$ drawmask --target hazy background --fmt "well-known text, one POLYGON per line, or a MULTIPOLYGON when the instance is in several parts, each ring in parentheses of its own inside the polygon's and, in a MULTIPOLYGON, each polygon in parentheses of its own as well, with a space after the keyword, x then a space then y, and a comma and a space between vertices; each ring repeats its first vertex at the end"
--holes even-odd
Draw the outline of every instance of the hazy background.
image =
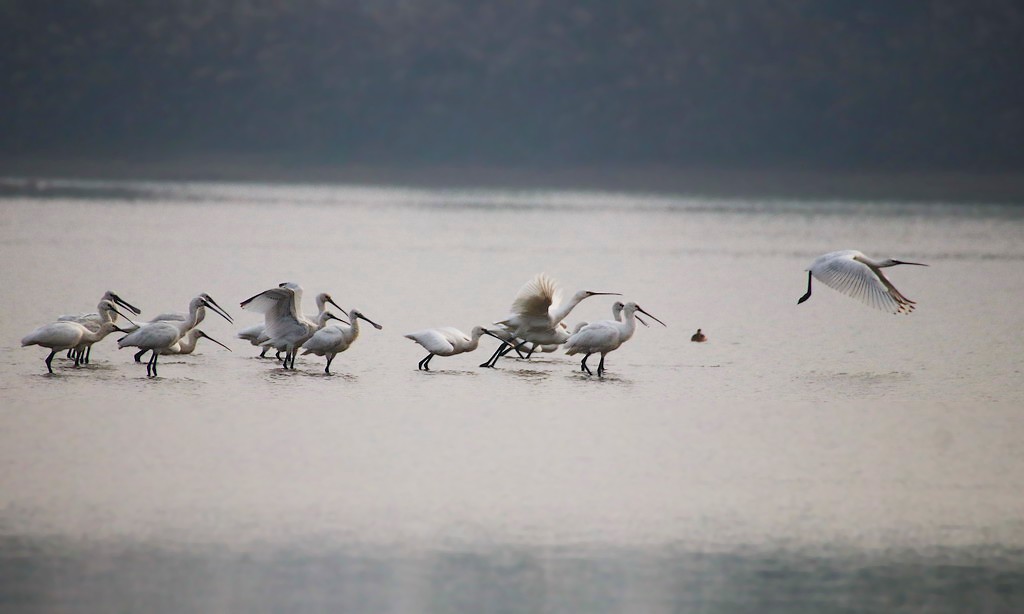
MULTIPOLYGON (((483 175, 496 169, 554 172, 672 170, 694 180, 716 178, 704 172, 780 173, 887 174, 941 175, 986 174, 974 187, 990 192, 1000 185, 1017 197, 1024 152, 1024 98, 1020 84, 1020 60, 1024 55, 1024 5, 1010 0, 924 0, 911 3, 792 0, 749 2, 466 0, 204 0, 148 3, 126 0, 58 2, 0 0, 0 159, 12 173, 67 174, 213 178, 347 170, 473 168, 483 175)), ((734 184, 727 174, 716 183, 734 184)))

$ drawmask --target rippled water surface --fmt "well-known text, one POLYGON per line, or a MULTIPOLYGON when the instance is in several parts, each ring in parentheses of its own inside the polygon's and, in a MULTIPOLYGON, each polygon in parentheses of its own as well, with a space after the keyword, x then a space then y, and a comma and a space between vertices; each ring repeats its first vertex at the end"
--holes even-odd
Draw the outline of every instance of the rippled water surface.
MULTIPOLYGON (((1024 212, 1014 207, 933 203, 726 201, 683 196, 554 191, 420 190, 391 187, 4 181, 0 187, 0 248, 4 285, 0 329, 0 603, 19 611, 677 612, 1023 611, 1024 598, 1024 212), (434 358, 430 374, 415 369, 425 352, 402 335, 428 326, 470 327, 503 318, 519 286, 542 270, 559 280, 567 294, 583 289, 620 292, 669 324, 645 330, 608 358, 604 380, 580 374, 577 360, 560 353, 504 360, 495 371, 478 368, 497 342, 485 338, 476 354, 434 358), (195 356, 165 357, 154 380, 109 338, 93 348, 92 364, 77 369, 61 357, 46 375, 41 347, 19 348, 20 337, 59 314, 91 311, 108 288, 143 309, 143 316, 185 309, 191 296, 207 291, 236 318, 235 328, 211 314, 201 327, 234 351, 201 342, 195 356), (285 372, 233 333, 262 319, 238 308, 239 301, 285 280, 303 284, 307 313, 321 290, 384 325, 380 332, 367 327, 325 376, 321 358, 300 357, 297 372, 285 372), (822 286, 801 306, 807 266, 818 254, 846 247, 931 265, 889 269, 892 282, 920 306, 911 316, 884 315, 822 286), (688 341, 698 326, 710 337, 704 345, 688 341)), ((612 297, 593 297, 571 312, 568 323, 609 318, 612 297)))

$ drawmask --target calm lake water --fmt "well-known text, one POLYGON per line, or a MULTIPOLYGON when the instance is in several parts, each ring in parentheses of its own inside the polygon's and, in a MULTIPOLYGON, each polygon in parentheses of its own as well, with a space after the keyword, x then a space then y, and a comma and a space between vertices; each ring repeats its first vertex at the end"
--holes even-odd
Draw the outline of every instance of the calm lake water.
MULTIPOLYGON (((4 282, 0 339, 0 608, 13 611, 286 612, 1021 612, 1024 601, 1024 208, 982 204, 728 200, 637 193, 407 189, 386 187, 4 180, 0 185, 0 250, 4 282), (433 360, 429 374, 415 369, 425 352, 402 335, 425 327, 487 324, 505 315, 518 287, 542 270, 559 280, 568 295, 580 289, 620 292, 669 324, 645 330, 608 358, 604 380, 580 374, 577 360, 559 352, 478 369, 496 343, 486 337, 477 353, 433 360), (203 342, 192 357, 165 357, 155 380, 109 337, 93 349, 92 364, 76 369, 61 357, 47 376, 41 347, 20 348, 20 337, 61 314, 91 311, 109 288, 150 314, 184 310, 193 295, 207 291, 237 319, 235 327, 211 314, 200 327, 234 352, 203 342), (304 285, 306 310, 321 290, 384 325, 380 332, 368 327, 325 376, 321 358, 299 357, 296 372, 285 372, 233 333, 262 319, 238 308, 239 301, 286 280, 304 285), (845 247, 931 265, 890 269, 889 278, 920 307, 909 317, 883 314, 818 284, 811 300, 799 306, 809 263, 819 254, 845 247), (704 345, 688 341, 698 326, 710 337, 704 345)), ((582 302, 567 321, 607 319, 613 296, 582 302)))

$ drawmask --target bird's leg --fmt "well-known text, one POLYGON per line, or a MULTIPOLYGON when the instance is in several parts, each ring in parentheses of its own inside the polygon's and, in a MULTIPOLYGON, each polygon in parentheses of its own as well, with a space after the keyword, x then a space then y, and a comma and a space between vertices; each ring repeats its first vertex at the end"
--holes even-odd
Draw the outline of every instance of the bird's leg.
POLYGON ((153 366, 153 377, 157 377, 157 363, 159 355, 159 350, 155 349, 153 351, 153 360, 152 358, 153 366))
POLYGON ((83 354, 85 354, 81 351, 77 349, 74 355, 74 366, 77 367, 82 363, 83 354))
POLYGON ((145 349, 141 349, 141 350, 134 354, 134 361, 138 363, 141 363, 141 358, 143 354, 148 350, 145 349))
POLYGON ((52 350, 45 360, 46 365, 49 373, 53 373, 51 365, 52 360, 57 351, 56 350, 52 350))
POLYGON ((265 355, 269 348, 269 346, 263 346, 263 348, 260 354, 259 353, 259 358, 265 358, 265 355))
POLYGON ((506 348, 506 344, 501 344, 497 349, 491 357, 484 363, 478 366, 485 368, 493 368, 498 358, 502 355, 502 351, 506 348))
POLYGON ((86 347, 84 363, 89 365, 89 360, 91 356, 91 345, 90 345, 86 347))
POLYGON ((798 301, 798 305, 799 304, 807 300, 811 295, 812 277, 812 273, 808 270, 808 281, 807 290, 806 294, 801 297, 798 301))
POLYGON ((333 360, 334 356, 328 356, 326 365, 325 370, 325 374, 329 375, 331 374, 329 370, 331 363, 333 360))
POLYGON ((605 354, 603 353, 602 352, 597 372, 599 377, 603 377, 603 374, 605 370, 604 368, 604 364, 605 354))
POLYGON ((426 357, 424 358, 419 361, 418 366, 418 370, 424 370, 424 365, 429 359, 433 354, 431 353, 426 357))
POLYGON ((586 364, 587 359, 590 357, 591 353, 586 353, 581 362, 581 371, 585 371, 588 375, 592 375, 592 373, 586 364))
POLYGON ((532 355, 538 346, 538 344, 534 342, 531 346, 531 347, 525 356, 520 355, 522 358, 529 359, 532 355))
POLYGON ((279 361, 281 361, 281 354, 280 350, 276 350, 275 358, 279 361))
POLYGON ((157 351, 156 349, 151 349, 151 355, 147 362, 147 377, 153 377, 155 368, 154 364, 157 351))

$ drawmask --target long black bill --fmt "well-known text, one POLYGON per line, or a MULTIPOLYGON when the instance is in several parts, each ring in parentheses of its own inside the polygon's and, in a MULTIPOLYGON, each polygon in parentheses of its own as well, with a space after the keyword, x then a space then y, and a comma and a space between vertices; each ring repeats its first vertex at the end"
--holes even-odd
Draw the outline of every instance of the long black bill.
POLYGON ((336 320, 345 324, 346 325, 351 325, 351 323, 347 320, 340 318, 329 312, 326 312, 324 318, 325 316, 325 324, 327 320, 336 320))
POLYGON ((204 303, 219 315, 227 320, 228 322, 233 324, 233 318, 229 315, 215 302, 213 298, 208 295, 204 295, 204 303))
POLYGON ((141 315, 141 310, 135 307, 117 295, 113 293, 111 293, 112 300, 119 305, 129 310, 136 315, 141 315))
MULTIPOLYGON (((110 305, 111 310, 118 314, 121 318, 122 317, 129 322, 134 326, 138 327, 138 324, 133 321, 126 315, 116 308, 117 307, 113 305, 112 301, 110 305)), ((119 330, 118 328, 114 330, 119 330)))
POLYGON ((511 349, 515 349, 516 346, 494 333, 484 328, 483 332, 488 335, 494 338, 499 340, 502 344, 507 346, 511 348, 511 349))
POLYGON ((376 329, 381 330, 382 326, 360 314, 359 313, 356 317, 362 319, 375 327, 376 329))
POLYGON ((208 335, 202 330, 197 331, 197 335, 205 338, 212 342, 217 344, 229 351, 232 351, 229 347, 213 338, 208 335))
POLYGON ((328 297, 326 300, 326 302, 332 305, 341 311, 346 317, 350 317, 350 315, 348 311, 343 308, 341 308, 338 304, 334 302, 332 298, 328 297))
POLYGON ((893 260, 894 263, 898 265, 908 265, 925 266, 929 266, 929 265, 921 263, 902 261, 897 260, 893 260))
POLYGON ((661 324, 667 327, 667 325, 659 319, 642 309, 641 307, 637 306, 637 311, 638 311, 646 315, 661 324))

